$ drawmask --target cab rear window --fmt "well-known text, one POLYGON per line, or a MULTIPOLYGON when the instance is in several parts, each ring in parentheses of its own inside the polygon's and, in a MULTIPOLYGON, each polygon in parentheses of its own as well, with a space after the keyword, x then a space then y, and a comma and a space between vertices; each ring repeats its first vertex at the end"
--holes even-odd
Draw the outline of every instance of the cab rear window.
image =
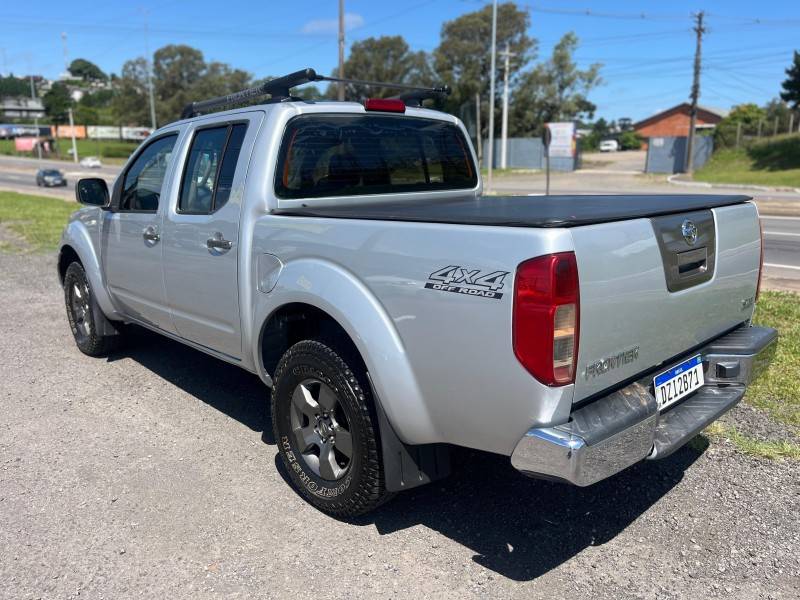
POLYGON ((288 199, 462 189, 471 189, 477 185, 477 177, 467 142, 457 126, 443 121, 392 115, 356 115, 301 115, 291 120, 287 126, 279 156, 275 189, 279 197, 288 199))

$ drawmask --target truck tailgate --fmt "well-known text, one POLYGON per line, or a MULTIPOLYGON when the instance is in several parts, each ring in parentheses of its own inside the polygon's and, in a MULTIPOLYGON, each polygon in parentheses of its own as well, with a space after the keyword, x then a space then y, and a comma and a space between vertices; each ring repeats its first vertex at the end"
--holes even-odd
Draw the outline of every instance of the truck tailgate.
POLYGON ((760 235, 756 206, 750 202, 679 214, 627 220, 572 228, 580 282, 580 330, 574 401, 578 402, 664 363, 745 322, 752 316, 757 285, 760 256, 760 235))

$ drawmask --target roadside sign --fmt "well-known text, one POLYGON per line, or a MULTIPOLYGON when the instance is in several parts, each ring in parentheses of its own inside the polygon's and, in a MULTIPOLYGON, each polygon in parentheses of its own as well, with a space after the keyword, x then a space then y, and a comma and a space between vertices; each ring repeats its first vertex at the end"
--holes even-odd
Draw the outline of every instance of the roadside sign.
POLYGON ((556 123, 547 123, 545 127, 545 132, 548 132, 550 137, 549 144, 546 141, 544 145, 548 147, 548 153, 550 157, 575 158, 575 126, 574 122, 558 122, 556 123))

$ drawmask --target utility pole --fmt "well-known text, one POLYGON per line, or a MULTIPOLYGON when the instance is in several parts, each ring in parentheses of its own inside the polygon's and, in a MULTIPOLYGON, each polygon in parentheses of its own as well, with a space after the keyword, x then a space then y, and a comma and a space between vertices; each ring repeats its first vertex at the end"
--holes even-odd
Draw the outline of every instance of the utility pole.
POLYGON ((508 41, 504 51, 500 53, 504 58, 504 84, 501 131, 501 168, 506 170, 507 166, 508 117, 509 85, 510 58, 517 54, 511 53, 508 41))
MULTIPOLYGON (((344 62, 345 40, 345 25, 344 4, 344 0, 339 0, 339 20, 338 43, 338 79, 344 79, 344 62)), ((345 97, 345 84, 342 82, 338 82, 338 101, 344 101, 345 97)))
POLYGON ((157 123, 154 98, 154 90, 152 76, 153 65, 149 50, 149 38, 148 15, 149 11, 147 9, 143 9, 144 17, 144 31, 145 53, 147 64, 147 79, 151 125, 154 132, 157 128, 157 123))
MULTIPOLYGON (((72 96, 70 91, 69 96, 68 114, 70 129, 72 148, 73 162, 78 164, 79 160, 77 149, 75 130, 72 106, 72 96)), ((61 35, 62 39, 65 69, 65 74, 67 74, 69 70, 68 54, 67 47, 67 34, 63 31, 61 35)))
POLYGON ((494 159, 494 119, 495 97, 495 77, 496 55, 496 38, 497 16, 497 0, 493 0, 492 18, 490 83, 490 100, 488 142, 489 146, 488 151, 488 166, 487 191, 491 191, 492 187, 493 159, 494 159))
POLYGON ((481 117, 481 108, 480 93, 476 92, 475 96, 476 106, 476 127, 477 133, 476 137, 477 145, 478 162, 480 166, 482 163, 482 140, 481 117))
MULTIPOLYGON (((37 130, 36 136, 36 140, 37 156, 40 161, 42 159, 41 148, 39 137, 40 136, 39 127, 39 119, 37 115, 34 119, 34 123, 37 130)), ((35 88, 34 81, 31 69, 29 64, 29 75, 31 94, 31 98, 34 102, 36 99, 36 93, 35 88)), ((36 110, 35 106, 31 106, 32 110, 36 110)))
POLYGON ((696 23, 694 29, 696 36, 696 45, 694 61, 694 67, 693 82, 691 90, 690 124, 688 135, 686 159, 685 172, 690 174, 693 170, 693 150, 694 144, 697 113, 697 106, 700 93, 700 83, 701 61, 702 39, 703 35, 706 31, 703 25, 704 17, 704 12, 702 10, 694 16, 696 23))

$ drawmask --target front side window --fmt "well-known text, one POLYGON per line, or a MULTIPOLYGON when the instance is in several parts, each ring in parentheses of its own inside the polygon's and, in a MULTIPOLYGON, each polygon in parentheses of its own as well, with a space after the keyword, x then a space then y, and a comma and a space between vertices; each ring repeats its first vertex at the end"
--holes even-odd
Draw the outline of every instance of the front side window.
POLYGON ((125 211, 155 212, 157 211, 163 183, 177 137, 177 134, 160 138, 152 142, 140 153, 126 173, 123 182, 122 191, 119 209, 125 211))
POLYGON ((287 126, 280 153, 275 186, 277 195, 283 199, 462 189, 473 189, 477 184, 477 176, 467 142, 458 126, 445 121, 392 115, 302 115, 291 120, 287 126))
POLYGON ((242 123, 198 130, 192 143, 183 176, 178 206, 178 212, 193 214, 208 214, 217 210, 227 203, 232 187, 235 170, 247 125, 242 123))

